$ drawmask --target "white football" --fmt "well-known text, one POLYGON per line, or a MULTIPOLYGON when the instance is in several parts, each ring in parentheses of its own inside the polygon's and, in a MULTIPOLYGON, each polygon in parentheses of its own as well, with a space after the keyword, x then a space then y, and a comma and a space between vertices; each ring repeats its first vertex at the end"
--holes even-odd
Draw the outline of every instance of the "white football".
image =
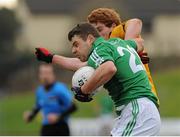
POLYGON ((72 78, 72 87, 81 87, 84 83, 88 81, 88 80, 93 74, 95 70, 95 69, 89 66, 85 66, 83 67, 82 67, 75 72, 72 78))

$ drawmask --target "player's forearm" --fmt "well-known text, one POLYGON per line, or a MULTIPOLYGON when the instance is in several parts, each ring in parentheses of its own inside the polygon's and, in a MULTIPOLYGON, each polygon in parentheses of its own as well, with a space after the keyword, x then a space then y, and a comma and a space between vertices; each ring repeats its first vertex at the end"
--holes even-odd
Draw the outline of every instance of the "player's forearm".
POLYGON ((104 63, 98 67, 93 75, 81 88, 82 92, 85 94, 90 94, 99 87, 109 81, 113 76, 116 72, 117 71, 115 65, 114 67, 114 63, 110 61, 106 61, 108 62, 104 63))
POLYGON ((32 109, 30 114, 28 118, 28 122, 31 122, 38 113, 40 110, 40 108, 36 108, 36 107, 32 109))
POLYGON ((143 51, 144 49, 144 40, 141 38, 137 38, 133 40, 136 42, 137 46, 137 52, 139 53, 143 51))
POLYGON ((125 39, 124 37, 125 40, 137 38, 141 35, 142 27, 142 21, 139 19, 132 19, 127 22, 127 27, 125 35, 125 39))
POLYGON ((71 114, 77 110, 77 105, 76 107, 75 103, 71 103, 73 104, 65 111, 60 115, 58 119, 60 120, 65 118, 67 116, 71 114))
POLYGON ((84 66, 86 66, 87 63, 86 62, 82 62, 77 58, 71 58, 58 55, 54 55, 53 58, 52 63, 55 64, 59 65, 60 66, 65 69, 73 71, 75 71, 84 66))

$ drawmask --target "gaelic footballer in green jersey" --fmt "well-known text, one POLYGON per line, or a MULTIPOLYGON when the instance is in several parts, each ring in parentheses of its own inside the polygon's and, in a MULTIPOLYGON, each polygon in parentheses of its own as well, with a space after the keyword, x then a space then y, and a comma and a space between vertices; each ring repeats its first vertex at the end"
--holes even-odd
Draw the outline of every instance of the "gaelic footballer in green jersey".
POLYGON ((156 106, 158 106, 157 99, 151 91, 150 84, 147 75, 140 59, 136 51, 143 51, 143 41, 140 37, 134 40, 122 40, 118 38, 114 38, 107 41, 100 37, 95 28, 91 25, 87 23, 83 23, 78 25, 70 31, 68 37, 72 44, 72 53, 82 61, 88 61, 88 65, 96 69, 94 73, 90 79, 80 88, 72 87, 76 94, 75 98, 83 102, 87 102, 92 100, 91 96, 88 97, 95 89, 102 85, 108 90, 109 94, 114 102, 116 109, 117 114, 121 115, 111 133, 111 134, 116 136, 123 135, 157 135, 160 129, 160 118, 159 113, 156 106))
POLYGON ((88 65, 91 66, 96 69, 97 68, 103 63, 107 61, 112 61, 116 67, 117 69, 116 73, 115 74, 110 81, 107 82, 104 86, 109 92, 109 94, 114 102, 116 107, 129 103, 131 100, 143 97, 147 97, 151 100, 157 105, 157 99, 151 91, 151 89, 149 81, 143 65, 136 51, 135 51, 137 48, 136 43, 132 40, 122 40, 118 38, 113 38, 106 41, 102 38, 100 37, 96 39, 96 40, 93 44, 92 51, 88 59, 88 65))

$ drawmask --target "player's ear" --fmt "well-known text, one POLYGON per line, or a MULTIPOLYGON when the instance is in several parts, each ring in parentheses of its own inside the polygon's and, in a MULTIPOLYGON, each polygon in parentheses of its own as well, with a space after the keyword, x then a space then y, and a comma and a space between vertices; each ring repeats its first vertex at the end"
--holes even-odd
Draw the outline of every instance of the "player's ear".
POLYGON ((95 38, 92 34, 89 34, 87 37, 87 42, 91 44, 94 42, 95 38))
POLYGON ((116 27, 117 25, 114 23, 113 22, 111 27, 112 29, 116 27))

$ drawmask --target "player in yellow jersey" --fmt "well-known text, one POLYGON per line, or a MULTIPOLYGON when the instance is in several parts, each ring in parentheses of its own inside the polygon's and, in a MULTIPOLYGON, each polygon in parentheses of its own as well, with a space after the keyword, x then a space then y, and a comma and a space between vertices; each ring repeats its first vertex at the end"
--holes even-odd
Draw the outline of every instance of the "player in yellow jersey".
MULTIPOLYGON (((88 22, 94 25, 99 32, 101 36, 102 36, 107 39, 111 38, 118 37, 122 39, 133 39, 139 37, 140 37, 141 32, 142 24, 141 20, 137 19, 131 19, 125 22, 122 22, 120 17, 118 13, 115 10, 107 8, 99 8, 94 10, 88 15, 87 19, 88 21, 88 22)), ((152 77, 150 73, 149 66, 148 67, 149 58, 147 57, 147 53, 148 52, 144 51, 140 53, 138 53, 143 63, 145 68, 146 68, 146 72, 148 76, 150 84, 152 88, 152 92, 157 96, 157 91, 156 91, 154 83, 152 77)))
MULTIPOLYGON (((106 39, 108 39, 112 37, 118 37, 124 39, 134 39, 138 37, 140 37, 142 27, 142 23, 141 20, 137 19, 131 19, 123 23, 122 23, 119 15, 115 10, 107 8, 99 8, 94 10, 88 15, 87 20, 96 27, 97 30, 99 31, 100 35, 106 39)), ((43 48, 36 48, 36 55, 38 60, 48 62, 46 63, 51 63, 56 64, 66 69, 70 70, 75 71, 81 67, 87 65, 87 62, 82 62, 77 58, 70 58, 59 55, 55 55, 49 52, 47 49, 43 48)), ((139 53, 141 59, 144 64, 152 89, 153 93, 157 96, 157 93, 151 76, 150 73, 148 65, 149 58, 148 58, 146 53, 139 53)))

